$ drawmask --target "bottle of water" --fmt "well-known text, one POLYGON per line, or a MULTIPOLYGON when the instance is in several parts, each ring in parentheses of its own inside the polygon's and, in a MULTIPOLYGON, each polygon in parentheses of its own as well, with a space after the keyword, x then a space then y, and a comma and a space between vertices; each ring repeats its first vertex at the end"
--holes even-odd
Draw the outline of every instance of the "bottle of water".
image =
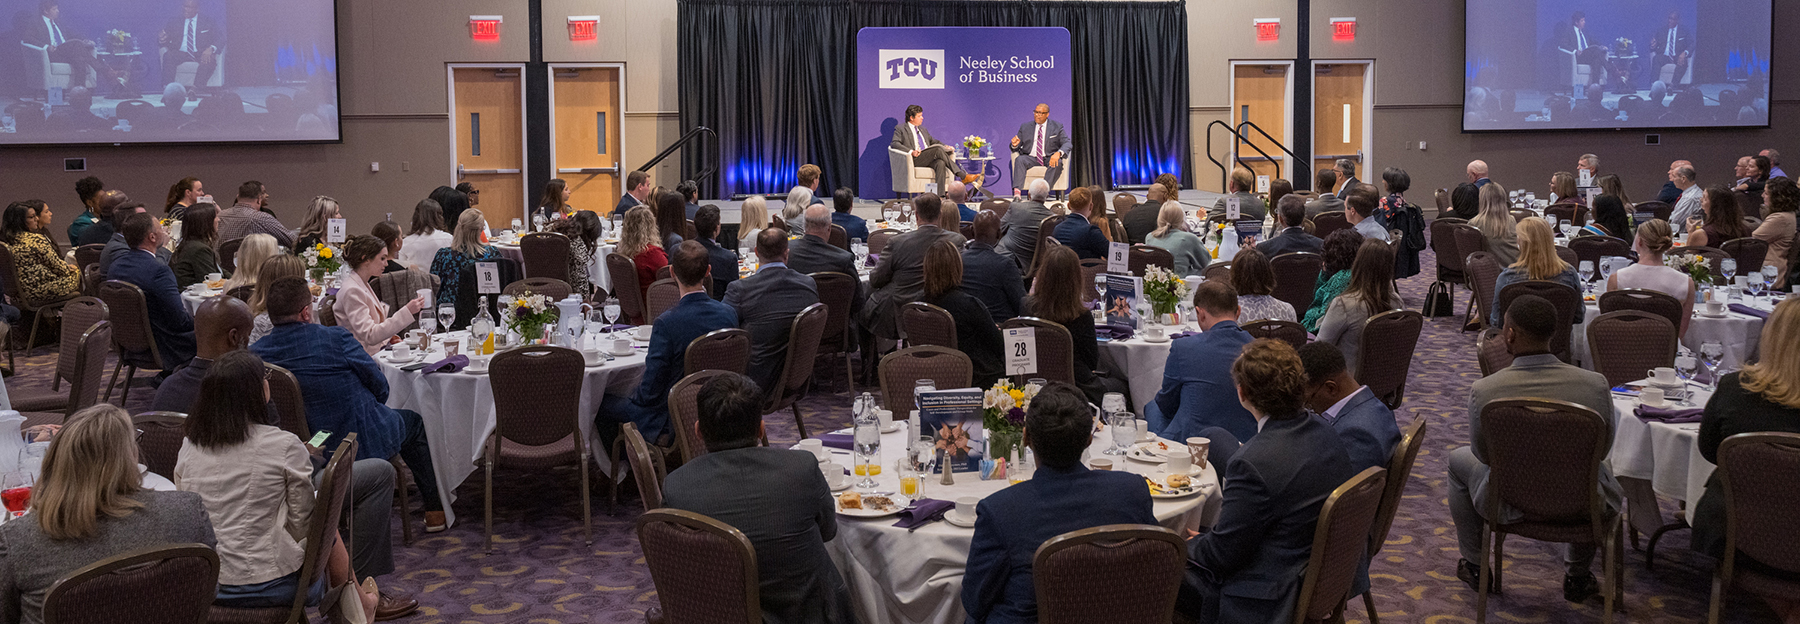
POLYGON ((483 345, 484 354, 491 353, 492 335, 495 326, 493 319, 488 310, 487 297, 482 295, 478 301, 478 312, 470 324, 471 337, 477 342, 483 345))
POLYGON ((876 483, 872 477, 880 472, 881 461, 880 446, 880 421, 874 409, 863 409, 854 415, 854 460, 856 464, 854 472, 863 478, 856 486, 862 489, 876 488, 876 483))

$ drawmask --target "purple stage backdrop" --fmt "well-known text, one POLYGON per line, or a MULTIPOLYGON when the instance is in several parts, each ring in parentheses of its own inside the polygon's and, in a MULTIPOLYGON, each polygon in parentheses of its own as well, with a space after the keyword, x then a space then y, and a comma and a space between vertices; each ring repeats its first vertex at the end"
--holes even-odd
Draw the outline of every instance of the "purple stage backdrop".
POLYGON ((858 32, 858 140, 863 147, 859 158, 858 195, 867 198, 894 197, 888 147, 908 105, 923 106, 926 127, 938 141, 957 146, 968 135, 981 136, 991 142, 996 158, 988 172, 987 187, 1009 195, 1012 186, 1010 141, 1022 125, 1032 121, 1032 110, 1039 103, 1049 104, 1051 120, 1061 123, 1073 142, 1086 139, 1073 133, 1070 111, 1072 92, 1070 36, 1065 28, 987 28, 927 27, 919 28, 864 28, 858 32))

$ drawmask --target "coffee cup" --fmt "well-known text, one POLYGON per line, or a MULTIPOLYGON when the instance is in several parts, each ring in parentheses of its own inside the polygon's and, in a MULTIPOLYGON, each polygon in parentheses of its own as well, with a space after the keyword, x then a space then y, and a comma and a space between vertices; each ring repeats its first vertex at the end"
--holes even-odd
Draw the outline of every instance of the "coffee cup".
POLYGON ((616 356, 629 355, 631 351, 630 339, 614 339, 610 348, 610 353, 616 356))
POLYGON ((403 342, 392 347, 392 358, 398 360, 407 359, 412 357, 412 351, 410 346, 403 342))
POLYGON ((1204 466, 1207 464, 1210 450, 1210 439, 1203 437, 1191 437, 1186 439, 1192 465, 1204 466))
POLYGON ((819 462, 818 465, 822 475, 830 486, 834 487, 841 483, 845 477, 842 467, 828 458, 819 462))
POLYGON ((1109 459, 1097 458, 1089 461, 1089 465, 1091 469, 1108 471, 1112 470, 1113 462, 1109 459))
POLYGON ((1649 370, 1647 374, 1654 384, 1668 386, 1678 384, 1678 379, 1675 369, 1670 367, 1660 367, 1649 370))
MULTIPOLYGON (((444 357, 448 358, 459 354, 463 349, 460 341, 444 341, 444 357)), ((479 352, 473 348, 469 350, 472 354, 479 352)))
POLYGON ((822 440, 816 438, 802 439, 795 447, 799 450, 803 450, 813 454, 818 461, 828 461, 831 457, 825 450, 822 444, 822 440))
POLYGON ((603 363, 605 358, 603 353, 596 349, 583 349, 581 352, 586 366, 597 366, 603 363))
POLYGON ((206 282, 220 281, 223 277, 223 273, 214 272, 206 275, 206 282))
POLYGON ((420 345, 422 337, 422 332, 419 330, 413 330, 406 333, 403 343, 409 346, 416 347, 420 345))
POLYGON ((1705 307, 1706 313, 1713 316, 1722 315, 1726 307, 1722 301, 1717 300, 1714 300, 1706 302, 1705 307))
POLYGON ((1148 340, 1155 341, 1163 340, 1165 336, 1165 330, 1163 326, 1159 325, 1150 325, 1144 329, 1145 336, 1148 340))
POLYGON ((1149 431, 1147 420, 1142 419, 1138 419, 1134 421, 1138 434, 1137 438, 1139 442, 1147 442, 1155 438, 1155 434, 1149 431))
POLYGON ((967 519, 973 519, 976 515, 976 509, 980 499, 972 496, 964 496, 956 499, 954 510, 959 517, 967 519))
POLYGON ((1166 462, 1165 466, 1168 472, 1176 474, 1185 474, 1191 469, 1192 463, 1192 457, 1190 453, 1178 452, 1170 454, 1166 462))
MULTIPOLYGON (((433 300, 431 288, 421 288, 416 291, 416 297, 426 301, 429 307, 433 300)), ((429 311, 421 311, 421 314, 427 313, 429 311)))
POLYGON ((1665 392, 1662 388, 1648 387, 1640 390, 1639 396, 1641 404, 1650 407, 1663 407, 1665 399, 1665 392))
POLYGON ((887 431, 891 429, 893 424, 893 415, 892 411, 884 409, 877 409, 876 413, 878 417, 881 431, 887 431))
POLYGON ((466 370, 475 372, 479 372, 487 370, 491 356, 480 355, 482 356, 471 356, 468 366, 466 370))
POLYGON ((652 326, 648 325, 642 325, 634 328, 632 332, 635 338, 640 341, 647 341, 650 339, 652 331, 652 326))

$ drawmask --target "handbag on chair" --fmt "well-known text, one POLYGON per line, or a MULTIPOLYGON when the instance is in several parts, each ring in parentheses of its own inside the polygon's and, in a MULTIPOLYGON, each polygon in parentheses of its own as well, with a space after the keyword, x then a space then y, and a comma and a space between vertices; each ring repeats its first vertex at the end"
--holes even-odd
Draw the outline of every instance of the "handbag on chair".
POLYGON ((1454 301, 1451 284, 1443 281, 1436 281, 1428 289, 1422 309, 1423 316, 1430 317, 1440 317, 1455 316, 1454 301))

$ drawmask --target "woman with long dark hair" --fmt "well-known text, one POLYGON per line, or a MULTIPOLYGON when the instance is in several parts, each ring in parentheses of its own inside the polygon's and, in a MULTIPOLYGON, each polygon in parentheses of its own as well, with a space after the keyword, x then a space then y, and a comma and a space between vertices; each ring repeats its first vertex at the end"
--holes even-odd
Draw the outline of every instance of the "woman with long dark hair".
POLYGON ((428 199, 437 202, 441 208, 443 219, 442 223, 453 226, 459 223, 461 214, 472 207, 471 196, 450 186, 439 186, 429 194, 428 199))
POLYGON ((660 242, 664 250, 671 250, 684 239, 686 222, 685 201, 680 194, 672 191, 664 191, 652 196, 655 220, 660 242))
POLYGON ((1599 177, 1595 182, 1602 192, 1593 202, 1593 219, 1581 229, 1579 236, 1597 235, 1626 238, 1631 231, 1630 216, 1631 205, 1618 176, 1613 174, 1607 174, 1599 177))
POLYGON ((47 237, 36 232, 40 220, 47 219, 50 212, 48 205, 35 200, 11 203, 0 216, 0 242, 6 245, 13 255, 21 294, 28 304, 39 305, 70 298, 79 294, 80 274, 77 268, 63 261, 47 237))
POLYGON ((231 268, 221 267, 215 248, 218 240, 219 207, 211 203, 199 203, 185 209, 182 219, 182 239, 171 257, 170 266, 175 275, 178 288, 185 289, 193 284, 204 282, 209 273, 220 273, 227 276, 232 274, 231 268))
POLYGON ((1004 373, 1004 341, 1000 331, 993 322, 986 306, 962 289, 964 269, 959 249, 948 241, 939 241, 926 250, 924 261, 924 295, 922 301, 939 307, 949 312, 955 321, 958 349, 970 357, 973 367, 973 379, 977 388, 990 388, 1004 373))
POLYGON ((539 206, 533 213, 533 218, 540 215, 552 221, 564 218, 573 212, 574 208, 568 204, 568 199, 573 195, 565 180, 555 177, 547 183, 541 196, 539 206))
POLYGON ((1764 195, 1765 219, 1751 234, 1769 245, 1763 265, 1778 267, 1778 276, 1774 284, 1778 286, 1786 283, 1792 251, 1791 246, 1796 233, 1796 212, 1800 207, 1800 189, 1791 178, 1783 177, 1772 178, 1765 184, 1764 195))
POLYGON ((168 218, 178 220, 183 218, 187 209, 199 201, 204 194, 202 181, 194 177, 186 177, 173 184, 169 191, 165 206, 165 212, 168 218))
POLYGON ((1093 316, 1083 299, 1084 291, 1090 287, 1083 280, 1078 254, 1067 246, 1057 245, 1042 251, 1042 263, 1025 302, 1029 315, 1061 325, 1069 331, 1073 346, 1075 383, 1093 404, 1101 404, 1107 392, 1125 392, 1125 385, 1122 380, 1107 378, 1097 373, 1100 365, 1097 339, 1093 316))
POLYGON ((1728 241, 1748 236, 1752 233, 1744 224, 1742 213, 1731 190, 1721 185, 1714 185, 1706 189, 1702 197, 1703 221, 1692 227, 1686 246, 1693 247, 1702 246, 1718 248, 1728 241))
POLYGON ((436 200, 426 199, 417 203, 406 234, 403 240, 398 262, 404 266, 414 269, 428 270, 439 249, 450 246, 453 242, 453 235, 448 230, 443 214, 443 208, 436 200))
POLYGON ((1364 325, 1368 319, 1387 311, 1403 307, 1403 302, 1393 285, 1393 251, 1385 241, 1365 240, 1358 249, 1355 261, 1350 271, 1350 282, 1343 294, 1334 299, 1319 324, 1317 340, 1335 345, 1343 353, 1350 373, 1356 375, 1364 325))

